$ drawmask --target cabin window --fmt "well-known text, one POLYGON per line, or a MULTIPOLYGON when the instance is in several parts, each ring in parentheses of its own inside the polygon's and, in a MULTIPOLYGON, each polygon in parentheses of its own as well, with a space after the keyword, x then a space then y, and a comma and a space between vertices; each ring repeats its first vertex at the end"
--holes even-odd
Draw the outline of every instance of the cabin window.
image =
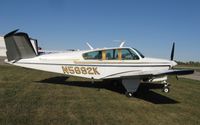
POLYGON ((122 49, 121 52, 121 59, 124 60, 138 60, 139 58, 137 54, 133 51, 128 49, 122 49))
POLYGON ((94 60, 98 60, 102 59, 102 51, 93 51, 95 52, 90 52, 83 54, 83 58, 87 60, 91 60, 90 59, 94 60))
POLYGON ((113 60, 118 59, 118 50, 112 49, 108 50, 106 50, 106 60, 113 60))
POLYGON ((133 50, 129 49, 108 49, 110 50, 96 51, 90 52, 83 54, 83 58, 86 60, 138 60, 139 58, 138 56, 133 50))

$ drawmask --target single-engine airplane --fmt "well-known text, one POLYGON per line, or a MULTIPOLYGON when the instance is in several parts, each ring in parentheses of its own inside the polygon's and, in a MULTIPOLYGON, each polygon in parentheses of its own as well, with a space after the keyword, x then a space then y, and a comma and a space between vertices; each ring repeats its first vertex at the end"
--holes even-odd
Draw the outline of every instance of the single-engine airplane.
POLYGON ((123 47, 124 42, 118 47, 95 49, 89 44, 90 50, 79 50, 62 52, 54 53, 44 53, 38 52, 37 40, 30 38, 27 33, 22 32, 18 32, 18 29, 9 33, 4 36, 7 52, 7 60, 4 62, 14 65, 23 67, 51 72, 59 73, 63 74, 67 76, 75 76, 79 77, 88 78, 92 80, 98 80, 96 79, 104 80, 109 79, 113 80, 120 79, 122 84, 126 91, 126 96, 131 97, 137 90, 141 82, 147 82, 151 83, 156 82, 163 83, 163 91, 167 93, 169 90, 169 84, 167 81, 167 75, 181 75, 192 74, 195 70, 178 70, 173 68, 177 63, 173 61, 175 44, 173 43, 171 54, 171 60, 158 59, 145 57, 143 54, 136 49, 131 47, 123 47))

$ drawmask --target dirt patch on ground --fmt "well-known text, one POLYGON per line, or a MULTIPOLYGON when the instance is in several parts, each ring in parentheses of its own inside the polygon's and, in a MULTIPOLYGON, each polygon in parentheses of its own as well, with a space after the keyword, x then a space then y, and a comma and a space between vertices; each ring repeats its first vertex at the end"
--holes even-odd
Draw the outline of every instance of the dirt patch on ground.
POLYGON ((195 71, 194 74, 187 75, 179 76, 179 77, 191 79, 195 80, 199 80, 200 82, 200 72, 195 71))

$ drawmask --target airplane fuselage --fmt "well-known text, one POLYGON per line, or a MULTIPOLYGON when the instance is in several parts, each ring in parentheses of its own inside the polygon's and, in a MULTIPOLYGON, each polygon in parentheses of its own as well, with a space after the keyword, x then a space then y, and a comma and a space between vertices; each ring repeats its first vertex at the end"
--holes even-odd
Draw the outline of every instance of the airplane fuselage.
POLYGON ((102 52, 108 50, 130 49, 134 50, 135 49, 125 47, 127 48, 118 48, 100 49, 84 51, 72 51, 60 53, 57 53, 43 54, 33 58, 27 59, 22 59, 14 63, 14 65, 46 71, 59 73, 64 74, 68 76, 75 76, 87 78, 98 79, 102 79, 117 78, 125 76, 136 75, 140 75, 138 72, 142 72, 141 73, 141 76, 143 71, 148 72, 148 71, 152 71, 152 69, 157 70, 168 70, 168 69, 177 64, 173 61, 165 60, 161 59, 151 58, 144 57, 143 59, 137 52, 135 52, 139 58, 139 59, 132 60, 130 59, 126 60, 120 59, 111 59, 109 60, 105 58, 106 59, 84 59, 83 55, 86 53, 100 51, 102 52))

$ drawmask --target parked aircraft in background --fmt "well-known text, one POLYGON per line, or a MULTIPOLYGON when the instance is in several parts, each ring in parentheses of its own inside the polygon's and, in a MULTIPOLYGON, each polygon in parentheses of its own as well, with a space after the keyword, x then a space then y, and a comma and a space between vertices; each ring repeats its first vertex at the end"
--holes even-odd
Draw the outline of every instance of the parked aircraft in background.
POLYGON ((95 49, 89 44, 90 50, 82 50, 70 51, 55 53, 42 53, 38 52, 37 42, 31 42, 32 40, 35 41, 28 36, 28 34, 21 32, 16 32, 19 30, 15 30, 5 35, 4 37, 7 50, 7 58, 6 62, 13 65, 34 69, 63 74, 67 76, 75 76, 79 77, 88 78, 92 80, 100 79, 104 80, 109 79, 114 80, 116 79, 121 80, 122 84, 126 90, 126 96, 131 97, 135 91, 136 92, 141 82, 151 82, 149 83, 158 82, 164 84, 163 91, 165 92, 169 92, 169 84, 167 81, 167 75, 181 75, 190 74, 194 72, 193 70, 177 70, 172 68, 177 64, 174 60, 173 62, 175 44, 173 44, 171 55, 171 60, 158 59, 145 57, 143 54, 136 49, 131 47, 123 47, 124 42, 118 47, 107 48, 95 49))

